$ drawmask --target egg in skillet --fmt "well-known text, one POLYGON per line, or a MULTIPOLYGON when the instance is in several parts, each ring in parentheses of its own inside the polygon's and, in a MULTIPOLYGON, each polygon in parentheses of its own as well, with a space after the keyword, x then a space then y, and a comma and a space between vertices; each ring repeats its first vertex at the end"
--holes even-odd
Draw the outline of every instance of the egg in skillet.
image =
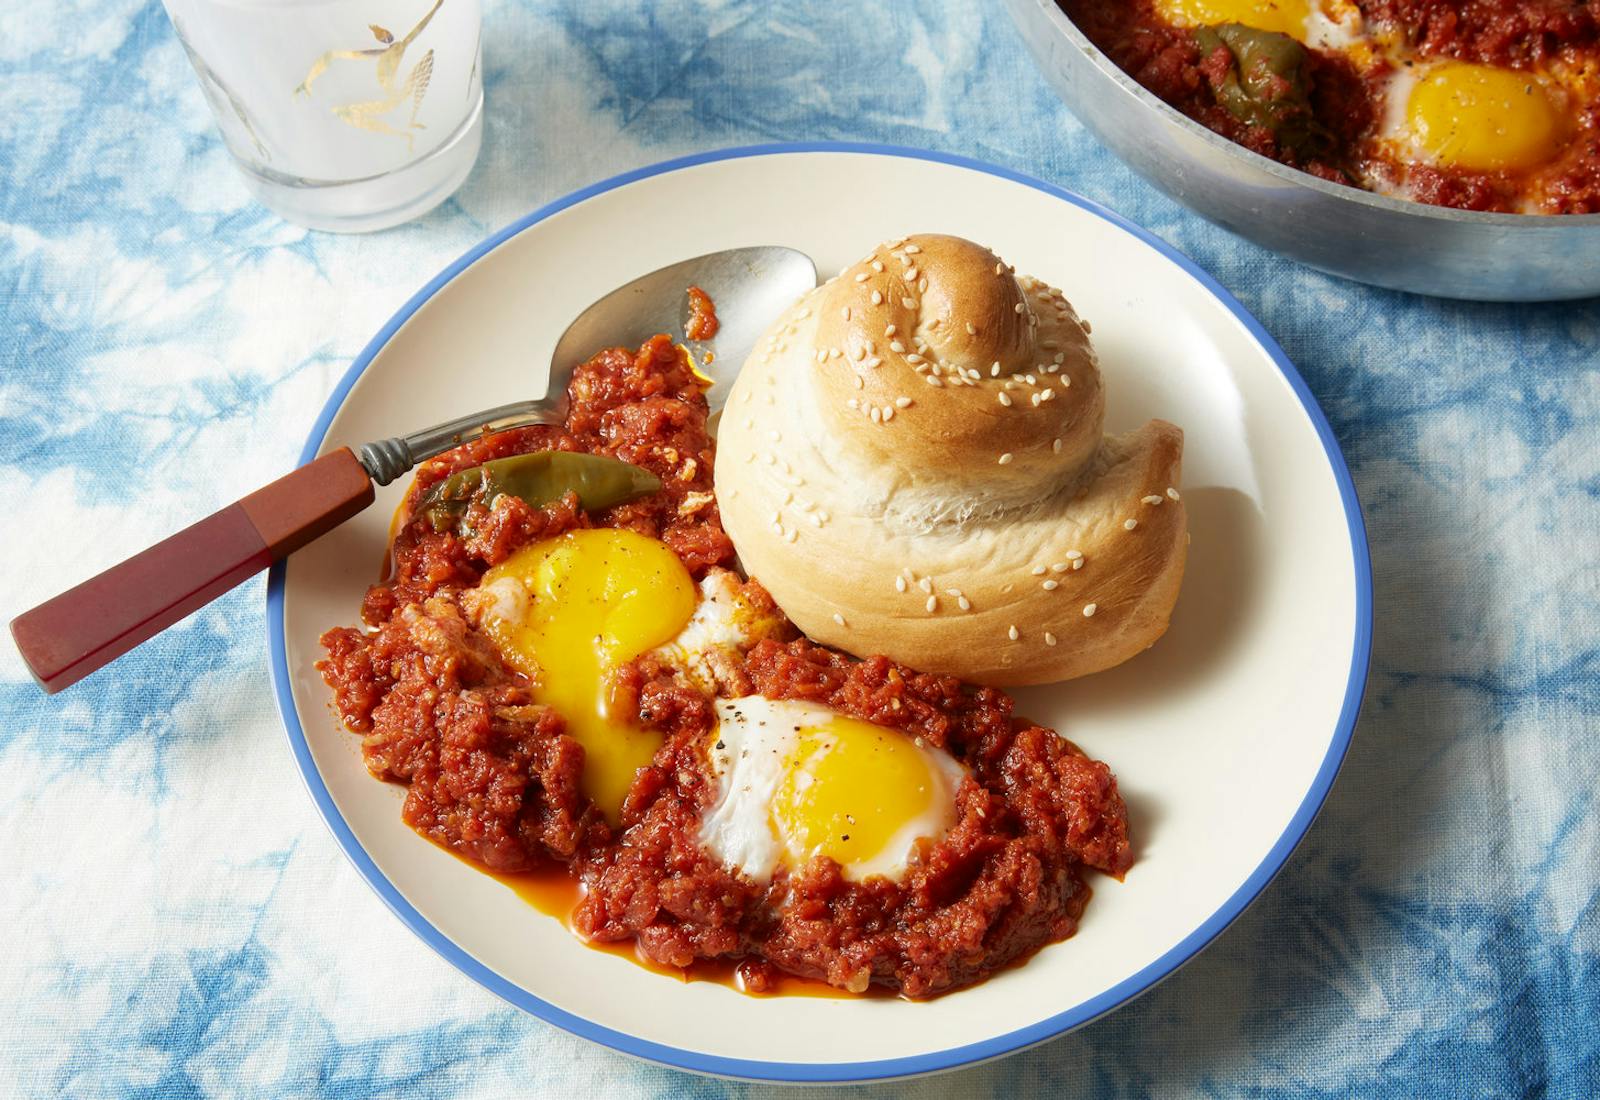
POLYGON ((1560 152, 1573 126, 1568 109, 1572 95, 1550 75, 1453 60, 1441 60, 1402 66, 1386 81, 1383 120, 1378 142, 1435 166, 1475 172, 1526 171, 1548 162, 1560 152))
POLYGON ((902 879, 921 840, 938 840, 954 823, 956 794, 966 772, 946 753, 900 731, 854 718, 814 703, 751 696, 717 701, 718 722, 709 753, 718 799, 702 820, 700 843, 729 866, 760 882, 768 881, 780 866, 794 872, 819 855, 836 861, 847 879, 858 881, 874 875, 902 879))
MULTIPOLYGON (((1232 23, 1289 37, 1320 53, 1342 56, 1365 81, 1372 97, 1375 121, 1367 137, 1365 157, 1346 166, 1369 189, 1403 198, 1414 197, 1410 166, 1421 165, 1449 173, 1525 177, 1561 158, 1600 97, 1600 74, 1593 65, 1574 64, 1555 55, 1523 69, 1449 57, 1421 55, 1408 44, 1401 29, 1366 20, 1353 0, 1155 0, 1155 11, 1173 26, 1195 28, 1232 23)), ((1523 191, 1522 208, 1537 209, 1539 195, 1523 191)))

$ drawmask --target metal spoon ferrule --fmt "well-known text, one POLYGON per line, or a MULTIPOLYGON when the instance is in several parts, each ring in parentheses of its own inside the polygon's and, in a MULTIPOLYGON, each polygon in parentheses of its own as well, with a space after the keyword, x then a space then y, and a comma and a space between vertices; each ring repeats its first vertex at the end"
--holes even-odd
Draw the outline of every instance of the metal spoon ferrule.
POLYGON ((393 437, 364 444, 357 451, 361 463, 376 484, 386 485, 408 472, 418 463, 459 445, 475 436, 540 424, 560 424, 565 416, 565 393, 558 398, 519 401, 444 422, 402 437, 393 437))

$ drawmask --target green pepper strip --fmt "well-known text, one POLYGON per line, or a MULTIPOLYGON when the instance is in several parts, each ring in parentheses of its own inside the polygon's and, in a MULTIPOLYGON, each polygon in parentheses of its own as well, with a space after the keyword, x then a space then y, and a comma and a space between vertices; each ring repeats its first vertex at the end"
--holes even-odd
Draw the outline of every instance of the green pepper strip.
POLYGON ((592 512, 643 497, 661 489, 662 482, 647 470, 610 457, 579 452, 552 450, 508 456, 458 471, 429 488, 418 501, 413 514, 425 516, 435 531, 444 531, 461 519, 472 500, 480 499, 489 507, 502 494, 516 497, 536 508, 562 498, 569 490, 577 493, 581 508, 592 512))
POLYGON ((1310 100, 1311 86, 1305 47, 1290 36, 1233 23, 1195 29, 1193 38, 1204 57, 1223 46, 1235 61, 1221 85, 1214 90, 1217 101, 1232 117, 1248 125, 1272 130, 1280 145, 1307 159, 1325 155, 1333 137, 1314 117, 1310 100))

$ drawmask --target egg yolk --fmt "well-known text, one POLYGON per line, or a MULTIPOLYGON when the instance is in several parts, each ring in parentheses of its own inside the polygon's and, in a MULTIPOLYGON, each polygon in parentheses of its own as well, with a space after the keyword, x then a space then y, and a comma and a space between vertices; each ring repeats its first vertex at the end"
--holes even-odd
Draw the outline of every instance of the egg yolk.
POLYGON ((580 789, 616 824, 623 801, 639 769, 648 765, 661 743, 661 734, 639 727, 612 706, 609 678, 613 669, 674 638, 687 623, 695 607, 695 586, 679 558, 662 542, 624 529, 577 530, 528 546, 484 574, 485 588, 509 578, 523 586, 528 597, 526 613, 512 620, 492 611, 485 616, 484 629, 500 648, 506 662, 535 681, 534 700, 554 708, 567 722, 567 731, 586 751, 580 789))
POLYGON ((1305 38, 1310 12, 1309 0, 1157 0, 1157 8, 1168 21, 1178 26, 1214 26, 1227 23, 1237 23, 1265 31, 1286 34, 1301 40, 1305 38))
POLYGON ((1450 62, 1436 66, 1414 86, 1406 106, 1409 128, 1418 145, 1435 163, 1475 171, 1491 171, 1531 168, 1553 157, 1561 141, 1561 116, 1542 85, 1527 73, 1477 64, 1450 62))
POLYGON ((896 730, 839 715, 822 724, 800 728, 784 768, 783 777, 770 804, 771 822, 794 867, 822 854, 844 866, 867 861, 884 851, 908 825, 927 815, 934 806, 941 780, 912 741, 896 730))

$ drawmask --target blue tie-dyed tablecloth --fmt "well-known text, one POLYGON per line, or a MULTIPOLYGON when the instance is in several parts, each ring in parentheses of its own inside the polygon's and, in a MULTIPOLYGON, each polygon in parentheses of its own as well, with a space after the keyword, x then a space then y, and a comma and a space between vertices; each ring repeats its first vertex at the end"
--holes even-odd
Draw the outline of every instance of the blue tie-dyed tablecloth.
MULTIPOLYGON (((39 0, 0 7, 0 619, 237 497, 292 463, 326 393, 366 338, 432 273, 490 231, 555 196, 614 172, 709 147, 776 139, 868 139, 961 152, 1043 176, 1103 201, 1186 250, 1246 302, 1300 366, 1345 447, 1367 516, 1377 581, 1375 654, 1366 707, 1344 774, 1309 838, 1265 897, 1199 959, 1131 1007, 1063 1039, 990 1066, 880 1090, 896 1096, 1596 1096, 1600 1085, 1600 305, 1461 305, 1380 292, 1307 272, 1230 237, 1152 191, 1098 147, 1061 108, 990 4, 575 0, 490 3, 486 16, 487 132, 482 161, 453 202, 403 229, 359 239, 303 232, 251 204, 212 128, 199 88, 155 0, 39 0)), ((351 870, 313 810, 287 754, 265 674, 263 591, 257 580, 68 694, 46 701, 0 644, 0 1096, 277 1096, 742 1095, 742 1087, 643 1066, 518 1014, 458 974, 407 932, 351 870)))

